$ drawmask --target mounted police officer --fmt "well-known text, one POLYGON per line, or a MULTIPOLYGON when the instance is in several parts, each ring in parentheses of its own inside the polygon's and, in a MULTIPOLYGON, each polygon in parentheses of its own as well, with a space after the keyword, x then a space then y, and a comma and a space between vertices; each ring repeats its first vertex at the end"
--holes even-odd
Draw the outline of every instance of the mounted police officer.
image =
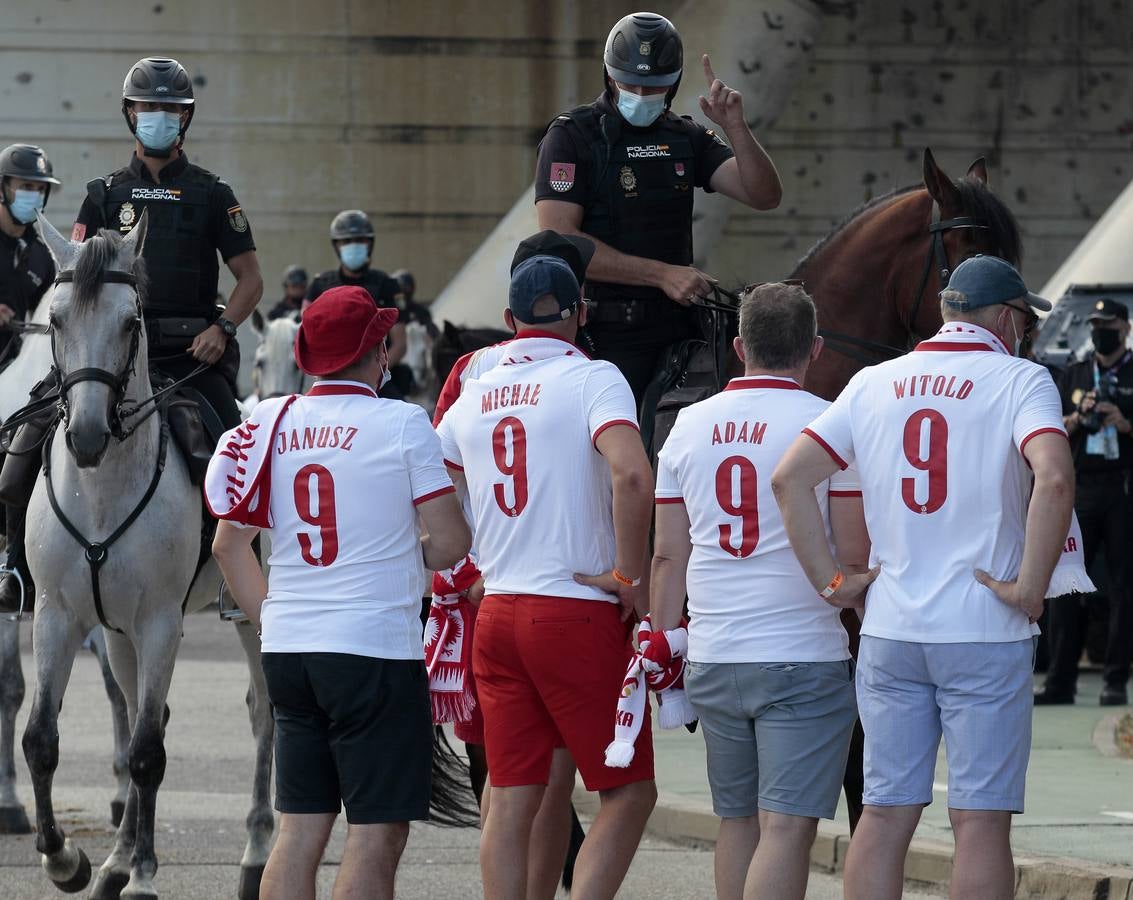
POLYGON ((308 278, 306 270, 301 266, 292 264, 285 269, 282 280, 283 296, 270 311, 267 318, 271 320, 293 315, 301 311, 302 305, 308 289, 308 278))
MULTIPOLYGON (((237 426, 241 419, 235 396, 235 382, 240 360, 235 328, 254 310, 262 294, 263 284, 248 221, 231 188, 216 175, 189 162, 182 148, 195 108, 192 81, 183 66, 174 59, 153 57, 140 60, 129 70, 122 89, 121 112, 135 140, 135 150, 129 165, 88 183, 87 192, 72 231, 72 240, 82 241, 96 234, 100 228, 130 232, 143 212, 148 210, 148 226, 143 249, 149 284, 143 309, 151 367, 169 379, 184 379, 202 364, 208 366, 186 382, 203 397, 202 417, 215 433, 237 426), (237 280, 222 315, 216 307, 219 270, 218 251, 237 280)), ((14 577, 6 573, 0 581, 0 611, 19 608, 19 589, 14 577)), ((24 466, 19 474, 4 472, 4 481, 35 483, 35 466, 24 466)))
POLYGON ((5 327, 12 321, 22 321, 32 314, 55 277, 54 264, 34 225, 37 213, 45 207, 52 187, 61 183, 53 175, 52 165, 40 147, 27 144, 13 144, 0 151, 0 364, 9 361, 18 350, 18 337, 5 327))
MULTIPOLYGON (((307 300, 313 302, 329 288, 344 285, 362 286, 380 308, 398 308, 399 284, 382 270, 370 267, 376 234, 369 218, 361 209, 340 211, 331 222, 330 238, 340 263, 337 268, 319 273, 311 283, 307 295, 307 300)), ((406 350, 405 313, 402 309, 399 320, 389 333, 388 356, 391 367, 400 364, 406 350)), ((402 391, 391 392, 387 386, 380 394, 391 399, 402 391)))
POLYGON ((89 183, 71 238, 84 241, 103 227, 128 233, 144 210, 148 210, 148 226, 143 251, 149 282, 145 313, 151 364, 172 379, 184 378, 202 362, 211 366, 189 382, 206 398, 225 430, 239 424, 240 416, 235 397, 235 379, 239 364, 239 349, 235 337, 237 326, 252 313, 262 295, 263 282, 248 219, 229 185, 214 174, 189 162, 182 147, 196 107, 192 81, 184 67, 174 59, 151 57, 140 60, 129 70, 122 88, 121 112, 135 140, 135 151, 128 165, 89 183), (218 252, 237 281, 222 315, 216 307, 219 275, 218 252))
POLYGON ((587 298, 596 304, 587 326, 598 357, 615 363, 628 380, 639 403, 665 348, 678 340, 699 336, 691 301, 708 293, 713 279, 693 266, 692 227, 693 187, 717 191, 755 209, 772 209, 781 201, 781 186, 775 167, 746 124, 741 96, 714 76, 708 56, 701 58, 709 90, 700 100, 701 111, 725 133, 731 147, 716 133, 669 110, 684 71, 681 37, 668 19, 645 12, 626 16, 614 26, 605 45, 605 91, 595 102, 570 110, 551 123, 540 145, 536 173, 536 207, 540 228, 588 236, 597 246, 586 277, 587 298))

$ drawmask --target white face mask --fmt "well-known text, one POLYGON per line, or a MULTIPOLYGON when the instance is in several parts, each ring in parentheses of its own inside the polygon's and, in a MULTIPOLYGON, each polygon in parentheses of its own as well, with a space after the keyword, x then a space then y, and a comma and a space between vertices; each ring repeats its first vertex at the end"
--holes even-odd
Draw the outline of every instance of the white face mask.
POLYGON ((1013 316, 1009 310, 1008 315, 1010 320, 1013 334, 1014 334, 1014 340, 1012 344, 1012 352, 1014 356, 1019 357, 1023 341, 1016 328, 1014 314, 1013 316))
POLYGON ((383 367, 383 373, 378 389, 379 393, 392 379, 392 375, 389 367, 383 367))

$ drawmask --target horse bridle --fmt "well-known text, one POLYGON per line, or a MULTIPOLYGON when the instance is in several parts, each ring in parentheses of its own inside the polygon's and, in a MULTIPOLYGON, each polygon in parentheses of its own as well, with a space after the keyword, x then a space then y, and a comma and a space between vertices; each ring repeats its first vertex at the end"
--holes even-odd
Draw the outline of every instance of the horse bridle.
MULTIPOLYGON (((111 433, 120 440, 124 440, 138 425, 128 431, 123 426, 124 413, 123 404, 130 378, 135 374, 136 361, 139 352, 142 328, 142 305, 137 289, 137 277, 130 273, 114 270, 108 270, 102 273, 100 280, 104 283, 126 284, 134 288, 136 316, 131 332, 130 346, 125 365, 120 373, 114 373, 99 367, 85 367, 66 374, 58 359, 54 328, 49 329, 53 362, 59 381, 59 405, 65 423, 69 417, 68 394, 71 388, 81 383, 92 381, 106 384, 112 392, 113 408, 110 425, 111 433)), ((74 279, 74 270, 65 270, 58 273, 55 284, 72 283, 74 279)))
POLYGON ((944 240, 944 234, 955 229, 989 229, 988 225, 970 216, 962 216, 941 220, 939 203, 934 199, 932 203, 932 216, 928 229, 930 236, 930 245, 919 285, 911 307, 908 321, 904 323, 910 339, 910 348, 918 339, 915 324, 933 266, 935 261, 939 276, 939 281, 942 291, 948 283, 952 271, 944 240))

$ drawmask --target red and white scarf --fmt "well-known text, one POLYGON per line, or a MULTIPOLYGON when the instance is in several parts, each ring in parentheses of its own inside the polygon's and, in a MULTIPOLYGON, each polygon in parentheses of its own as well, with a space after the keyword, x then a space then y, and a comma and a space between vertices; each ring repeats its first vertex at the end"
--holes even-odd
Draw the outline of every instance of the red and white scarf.
POLYGON ((1052 574, 1046 597, 1047 599, 1074 593, 1093 593, 1096 588, 1089 576, 1085 565, 1082 535, 1076 512, 1072 511, 1072 515, 1069 533, 1060 557, 1052 574))
POLYGON ((475 612, 466 595, 481 574, 469 556, 452 569, 436 572, 433 577, 432 588, 433 595, 424 634, 424 649, 434 724, 469 721, 476 705, 469 676, 471 665, 472 630, 475 612))
POLYGON ((215 518, 229 520, 240 524, 264 528, 270 528, 271 449, 282 418, 298 394, 263 401, 256 406, 247 420, 222 435, 207 470, 204 485, 204 498, 209 511, 215 518))
POLYGON ((632 657, 620 690, 614 728, 614 739, 605 750, 605 764, 610 767, 627 768, 633 761, 636 741, 642 728, 647 700, 647 686, 658 694, 658 722, 663 729, 672 729, 695 721, 696 715, 685 695, 683 678, 686 662, 688 637, 686 620, 678 628, 665 631, 658 635, 665 647, 660 664, 646 656, 654 639, 650 619, 647 615, 638 627, 639 651, 632 657))

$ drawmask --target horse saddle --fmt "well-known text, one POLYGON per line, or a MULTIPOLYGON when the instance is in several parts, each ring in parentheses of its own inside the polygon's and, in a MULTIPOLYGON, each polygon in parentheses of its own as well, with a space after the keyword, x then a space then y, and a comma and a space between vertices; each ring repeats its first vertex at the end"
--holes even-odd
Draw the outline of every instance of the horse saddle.
POLYGON ((656 459, 675 423, 677 415, 681 409, 715 394, 719 389, 716 355, 708 342, 698 339, 686 339, 669 347, 654 377, 643 394, 640 412, 642 438, 652 463, 656 466, 656 459))
MULTIPOLYGON (((186 463, 192 483, 197 486, 203 483, 212 452, 225 430, 219 416, 204 395, 194 388, 184 385, 174 391, 167 409, 167 418, 171 435, 181 451, 186 463)), ((155 382, 155 390, 162 386, 155 382)))

